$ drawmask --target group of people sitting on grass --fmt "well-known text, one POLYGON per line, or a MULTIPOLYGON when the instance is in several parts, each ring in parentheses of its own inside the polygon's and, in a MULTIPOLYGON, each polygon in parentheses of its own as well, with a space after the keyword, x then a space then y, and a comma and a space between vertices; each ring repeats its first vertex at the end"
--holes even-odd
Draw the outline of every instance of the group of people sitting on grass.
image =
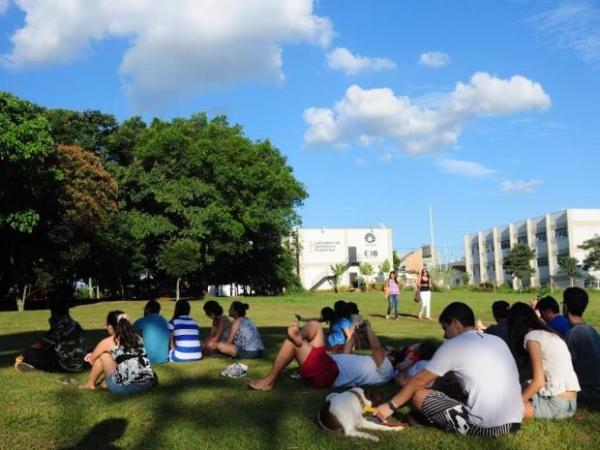
MULTIPOLYGON (((479 436, 499 436, 519 430, 523 418, 562 419, 574 416, 578 403, 600 407, 600 335, 593 327, 584 323, 583 314, 588 304, 588 293, 580 288, 567 288, 563 295, 563 316, 559 312, 558 302, 546 296, 533 304, 496 302, 491 306, 496 324, 484 327, 467 304, 455 301, 446 306, 439 318, 446 342, 440 345, 431 341, 396 349, 383 346, 369 323, 361 317, 357 305, 340 300, 331 308, 324 308, 319 318, 296 317, 306 323, 301 329, 296 321, 291 323, 269 371, 263 378, 249 381, 248 386, 255 390, 272 390, 285 368, 295 359, 299 365, 298 374, 309 386, 316 388, 337 388, 383 384, 394 380, 401 388, 397 394, 377 407, 373 414, 383 422, 409 401, 416 410, 416 419, 451 432, 479 436), (357 348, 370 350, 368 354, 353 353, 357 348), (329 324, 329 334, 321 326, 325 322, 329 324)), ((204 302, 204 311, 213 322, 204 346, 200 344, 198 324, 190 316, 190 304, 181 299, 176 305, 173 319, 169 323, 160 316, 160 305, 152 300, 146 305, 143 318, 132 324, 122 311, 111 311, 107 318, 108 337, 99 342, 93 352, 86 354, 82 328, 70 316, 62 304, 52 305, 51 328, 41 341, 28 348, 17 360, 16 368, 29 366, 51 371, 81 371, 85 362, 92 366, 90 376, 82 387, 92 389, 102 386, 114 392, 127 393, 144 391, 157 383, 151 364, 166 362, 195 361, 211 351, 239 358, 257 358, 263 355, 264 347, 256 326, 246 316, 247 304, 233 302, 229 310, 230 322, 218 303, 212 300, 204 302)))
POLYGON ((144 316, 132 324, 126 314, 119 310, 109 312, 106 319, 106 328, 108 336, 100 341, 91 352, 87 352, 87 346, 82 328, 70 315, 66 302, 51 302, 50 330, 37 342, 28 347, 15 361, 15 368, 20 371, 37 369, 52 372, 80 372, 91 366, 91 371, 87 381, 80 387, 89 389, 104 388, 117 393, 132 393, 144 391, 155 385, 158 380, 151 364, 189 362, 198 361, 206 354, 248 359, 263 357, 264 347, 258 329, 246 315, 249 305, 238 301, 232 303, 229 310, 230 319, 224 315, 222 307, 215 301, 211 300, 204 303, 203 308, 208 318, 212 320, 212 326, 204 346, 201 345, 199 324, 190 316, 190 303, 185 299, 176 302, 173 318, 169 321, 160 315, 161 306, 156 300, 149 300, 144 309, 144 316))
POLYGON ((558 314, 558 303, 549 296, 532 305, 521 302, 513 304, 495 302, 493 309, 497 324, 484 330, 482 324, 477 324, 472 309, 463 302, 453 302, 446 307, 439 318, 446 341, 437 349, 430 346, 419 367, 410 371, 411 349, 399 353, 382 346, 368 322, 358 325, 343 347, 343 353, 328 353, 325 333, 318 321, 310 321, 301 330, 295 322, 289 325, 287 335, 267 375, 261 379, 248 381, 250 389, 270 390, 291 360, 298 361, 300 375, 311 387, 324 388, 385 383, 393 379, 402 387, 398 393, 377 408, 373 414, 384 422, 409 400, 424 421, 448 431, 477 436, 499 436, 519 430, 523 418, 562 419, 574 416, 578 401, 593 407, 600 406, 600 336, 592 326, 585 324, 582 317, 588 303, 588 293, 580 288, 567 288, 563 297, 564 319, 558 314), (370 355, 349 355, 359 334, 365 337, 371 351, 370 355))

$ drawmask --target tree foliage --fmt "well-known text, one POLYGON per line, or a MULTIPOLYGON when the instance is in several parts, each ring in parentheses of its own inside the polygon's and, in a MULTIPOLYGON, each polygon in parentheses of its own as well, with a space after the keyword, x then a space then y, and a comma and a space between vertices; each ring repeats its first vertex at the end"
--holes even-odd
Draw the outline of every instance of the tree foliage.
POLYGON ((580 248, 588 252, 584 260, 583 259, 583 264, 593 270, 600 270, 600 236, 596 236, 583 242, 579 247, 580 248))
POLYGON ((570 279, 571 286, 574 286, 574 279, 583 277, 578 266, 578 261, 575 257, 563 256, 558 259, 559 271, 570 279))
POLYGON ((11 290, 16 295, 26 285, 72 288, 75 280, 93 278, 110 294, 123 296, 133 288, 135 293, 170 290, 174 281, 183 278, 200 295, 208 284, 237 283, 256 293, 276 293, 299 286, 293 250, 283 243, 299 220, 296 210, 306 196, 304 188, 295 178, 285 158, 267 140, 253 142, 244 135, 240 126, 230 125, 224 116, 208 120, 204 113, 168 121, 155 119, 148 125, 137 116, 119 123, 112 116, 98 111, 77 111, 44 109, 3 92, 0 96, 0 241, 7 250, 0 257, 0 296, 11 290))
POLYGON ((347 268, 347 266, 343 263, 337 263, 330 266, 330 271, 331 269, 334 285, 334 290, 336 293, 338 292, 340 280, 347 268))
POLYGON ((532 276, 535 270, 531 265, 530 262, 535 256, 535 251, 531 249, 528 245, 523 243, 521 244, 516 244, 503 259, 503 267, 506 273, 509 273, 520 281, 520 286, 523 287, 523 280, 532 276))

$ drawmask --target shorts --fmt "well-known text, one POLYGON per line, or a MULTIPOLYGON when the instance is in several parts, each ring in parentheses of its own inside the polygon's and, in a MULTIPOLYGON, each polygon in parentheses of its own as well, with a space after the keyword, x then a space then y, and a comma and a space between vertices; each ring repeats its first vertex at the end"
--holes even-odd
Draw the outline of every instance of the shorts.
POLYGON ((238 349, 237 353, 235 357, 237 359, 258 359, 262 358, 264 351, 265 350, 248 350, 238 349))
POLYGON ((534 410, 534 417, 541 419, 562 419, 571 417, 575 414, 577 406, 577 400, 573 399, 569 400, 561 398, 557 396, 549 397, 543 397, 536 394, 532 397, 532 401, 534 410))
POLYGON ((471 415, 467 407, 462 403, 449 397, 443 393, 438 391, 434 391, 425 397, 423 404, 423 413, 429 422, 447 432, 454 432, 464 435, 487 437, 496 437, 510 433, 517 432, 520 428, 520 423, 510 423, 494 427, 484 428, 473 424, 470 419, 471 415))
POLYGON ((329 388, 333 385, 339 374, 339 369, 336 363, 327 353, 325 347, 313 347, 298 371, 301 377, 308 382, 311 387, 316 388, 329 388))
POLYGON ((143 392, 150 389, 155 385, 154 381, 148 381, 141 383, 130 383, 125 385, 116 383, 115 378, 116 371, 107 376, 106 379, 107 387, 110 392, 121 394, 133 394, 143 392))

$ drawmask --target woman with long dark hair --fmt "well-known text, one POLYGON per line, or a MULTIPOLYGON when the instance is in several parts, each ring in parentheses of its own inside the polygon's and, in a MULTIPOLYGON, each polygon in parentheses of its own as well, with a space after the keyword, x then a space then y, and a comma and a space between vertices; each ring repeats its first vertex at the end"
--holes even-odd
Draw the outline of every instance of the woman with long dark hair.
POLYGON ((226 342, 230 335, 231 323, 228 317, 223 314, 223 310, 219 303, 213 300, 204 302, 203 309, 208 318, 211 319, 212 323, 211 329, 208 337, 205 343, 204 348, 210 351, 215 351, 219 342, 226 342))
POLYGON ((420 299, 421 307, 418 317, 420 319, 424 317, 426 319, 431 319, 431 296, 432 284, 430 276, 428 270, 424 267, 421 271, 418 277, 416 284, 417 293, 420 299))
POLYGON ((522 396, 524 404, 524 418, 561 419, 573 416, 577 407, 576 399, 580 386, 572 364, 571 356, 566 344, 561 337, 543 323, 529 305, 518 301, 509 308, 508 317, 509 343, 514 356, 518 360, 526 354, 531 362, 532 378, 529 384, 523 389, 522 396))
POLYGON ((229 316, 234 319, 232 323, 229 337, 227 342, 218 343, 217 348, 221 353, 237 358, 244 359, 250 359, 261 358, 264 352, 264 346, 258 330, 252 321, 246 317, 246 312, 249 308, 249 304, 233 301, 229 309, 229 316))
POLYGON ((385 282, 384 288, 388 303, 387 311, 386 315, 386 319, 389 319, 392 308, 394 309, 394 319, 397 320, 398 318, 399 301, 400 287, 397 277, 396 271, 391 271, 388 278, 385 282))
POLYGON ((142 339, 136 332, 125 313, 119 310, 115 310, 108 313, 106 321, 106 326, 109 336, 100 341, 92 352, 87 354, 84 358, 92 367, 88 381, 80 387, 88 389, 106 388, 113 392, 127 394, 145 391, 155 385, 155 375, 146 354, 142 339), (99 385, 98 382, 104 374, 104 379, 99 385))

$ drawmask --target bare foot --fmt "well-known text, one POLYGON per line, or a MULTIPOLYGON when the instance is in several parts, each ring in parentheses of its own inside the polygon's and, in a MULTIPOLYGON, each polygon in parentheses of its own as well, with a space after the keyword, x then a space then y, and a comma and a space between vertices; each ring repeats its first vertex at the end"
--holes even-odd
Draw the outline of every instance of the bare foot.
POLYGON ((274 385, 274 383, 270 382, 265 379, 260 379, 262 380, 248 380, 247 383, 248 387, 253 390, 265 391, 269 391, 273 389, 274 385))
POLYGON ((84 389, 95 390, 96 388, 97 387, 93 384, 87 383, 87 382, 85 383, 80 385, 79 388, 80 389, 84 389))
POLYGON ((288 337, 292 343, 298 347, 302 346, 304 341, 303 340, 298 325, 295 323, 291 323, 288 327, 287 333, 288 337))

